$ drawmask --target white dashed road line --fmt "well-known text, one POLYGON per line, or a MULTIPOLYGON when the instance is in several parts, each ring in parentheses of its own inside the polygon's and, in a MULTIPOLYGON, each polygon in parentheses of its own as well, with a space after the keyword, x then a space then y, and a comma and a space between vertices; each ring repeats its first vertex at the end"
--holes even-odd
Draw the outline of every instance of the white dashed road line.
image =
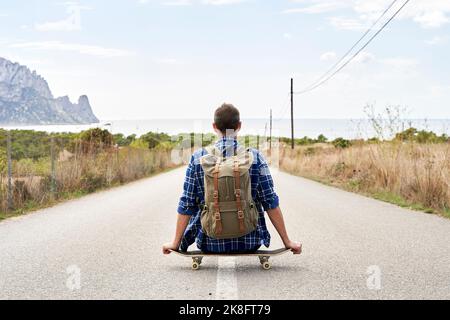
POLYGON ((236 257, 220 257, 218 260, 218 267, 215 300, 238 300, 238 295, 237 280, 235 271, 236 267, 236 257))

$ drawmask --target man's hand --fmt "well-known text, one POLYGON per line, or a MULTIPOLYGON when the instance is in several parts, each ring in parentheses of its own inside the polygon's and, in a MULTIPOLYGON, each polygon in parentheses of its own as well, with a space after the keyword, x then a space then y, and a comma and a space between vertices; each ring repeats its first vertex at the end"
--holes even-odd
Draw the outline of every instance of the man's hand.
POLYGON ((286 229, 281 209, 278 207, 274 209, 267 210, 269 217, 275 228, 278 232, 286 248, 291 250, 294 254, 301 254, 302 250, 302 246, 300 243, 294 242, 290 240, 289 239, 286 229))
POLYGON ((175 243, 171 242, 172 243, 168 243, 164 244, 162 248, 163 254, 167 255, 171 253, 171 251, 175 251, 179 249, 179 245, 175 243))
POLYGON ((302 250, 302 244, 293 241, 289 241, 285 246, 286 248, 291 250, 293 253, 294 254, 301 254, 302 250))
POLYGON ((162 250, 163 254, 167 255, 171 253, 171 250, 174 251, 178 250, 180 245, 181 244, 183 235, 190 220, 190 216, 188 215, 178 214, 176 230, 175 235, 173 242, 164 244, 162 248, 162 250))

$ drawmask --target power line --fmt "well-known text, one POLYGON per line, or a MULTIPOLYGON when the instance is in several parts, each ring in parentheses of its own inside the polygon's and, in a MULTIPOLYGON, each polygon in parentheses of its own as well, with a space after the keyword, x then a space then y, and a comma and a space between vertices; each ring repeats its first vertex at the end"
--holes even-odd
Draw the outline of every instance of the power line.
POLYGON ((302 94, 313 90, 327 82, 350 63, 357 56, 378 36, 378 34, 382 32, 385 28, 398 14, 410 1, 411 0, 406 0, 405 2, 378 31, 365 43, 363 47, 362 47, 348 60, 340 67, 330 75, 318 83, 312 86, 311 86, 304 90, 297 92, 294 93, 296 94, 302 94))
POLYGON ((286 113, 289 109, 289 103, 290 93, 288 93, 285 97, 285 99, 281 106, 279 114, 280 115, 276 118, 274 118, 275 123, 276 122, 282 120, 286 114, 286 113))
POLYGON ((340 64, 353 50, 373 29, 386 14, 393 6, 398 0, 394 0, 384 11, 374 23, 366 31, 358 40, 341 58, 329 69, 319 78, 314 82, 303 90, 301 91, 305 91, 312 87, 319 82, 324 78, 340 64))

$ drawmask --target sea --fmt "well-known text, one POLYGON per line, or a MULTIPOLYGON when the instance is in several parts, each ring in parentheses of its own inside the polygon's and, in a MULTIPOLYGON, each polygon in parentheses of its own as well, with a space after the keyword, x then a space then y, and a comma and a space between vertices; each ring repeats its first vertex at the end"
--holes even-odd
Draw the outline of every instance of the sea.
MULTIPOLYGON (((382 135, 383 138, 389 138, 392 134, 406 129, 410 127, 432 131, 439 135, 444 134, 450 135, 450 119, 411 119, 393 122, 385 120, 378 122, 379 126, 374 125, 373 121, 366 119, 294 119, 294 136, 298 138, 305 137, 315 138, 321 134, 330 139, 334 139, 340 137, 348 139, 365 139, 382 135)), ((139 136, 148 132, 166 133, 171 135, 194 132, 199 133, 208 133, 213 132, 211 119, 148 119, 146 120, 103 120, 96 124, 80 125, 42 125, 20 126, 1 126, 6 129, 21 129, 51 132, 79 132, 91 128, 99 128, 106 129, 114 134, 121 133, 125 135, 135 134, 139 136)), ((247 134, 265 136, 270 136, 270 121, 266 119, 242 119, 241 135, 247 134)), ((272 121, 272 137, 291 137, 291 121, 286 119, 272 121)))

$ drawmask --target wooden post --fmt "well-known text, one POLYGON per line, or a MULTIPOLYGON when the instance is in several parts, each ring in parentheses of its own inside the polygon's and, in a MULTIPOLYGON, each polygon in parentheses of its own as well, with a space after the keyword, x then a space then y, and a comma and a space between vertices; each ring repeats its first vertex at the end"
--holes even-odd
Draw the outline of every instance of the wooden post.
POLYGON ((12 159, 11 133, 9 129, 7 132, 7 168, 8 180, 7 185, 8 189, 7 196, 7 202, 8 210, 13 210, 13 196, 12 175, 12 159))
POLYGON ((270 130, 269 134, 270 136, 269 143, 269 149, 271 152, 272 146, 272 109, 270 109, 270 127, 269 132, 270 130))
POLYGON ((294 92, 293 88, 294 84, 294 80, 295 79, 291 78, 291 148, 294 149, 294 111, 294 101, 293 96, 294 92))
POLYGON ((51 138, 50 154, 51 160, 51 186, 50 184, 51 191, 50 189, 52 197, 55 198, 56 188, 56 177, 55 158, 55 153, 54 138, 52 135, 51 138))

